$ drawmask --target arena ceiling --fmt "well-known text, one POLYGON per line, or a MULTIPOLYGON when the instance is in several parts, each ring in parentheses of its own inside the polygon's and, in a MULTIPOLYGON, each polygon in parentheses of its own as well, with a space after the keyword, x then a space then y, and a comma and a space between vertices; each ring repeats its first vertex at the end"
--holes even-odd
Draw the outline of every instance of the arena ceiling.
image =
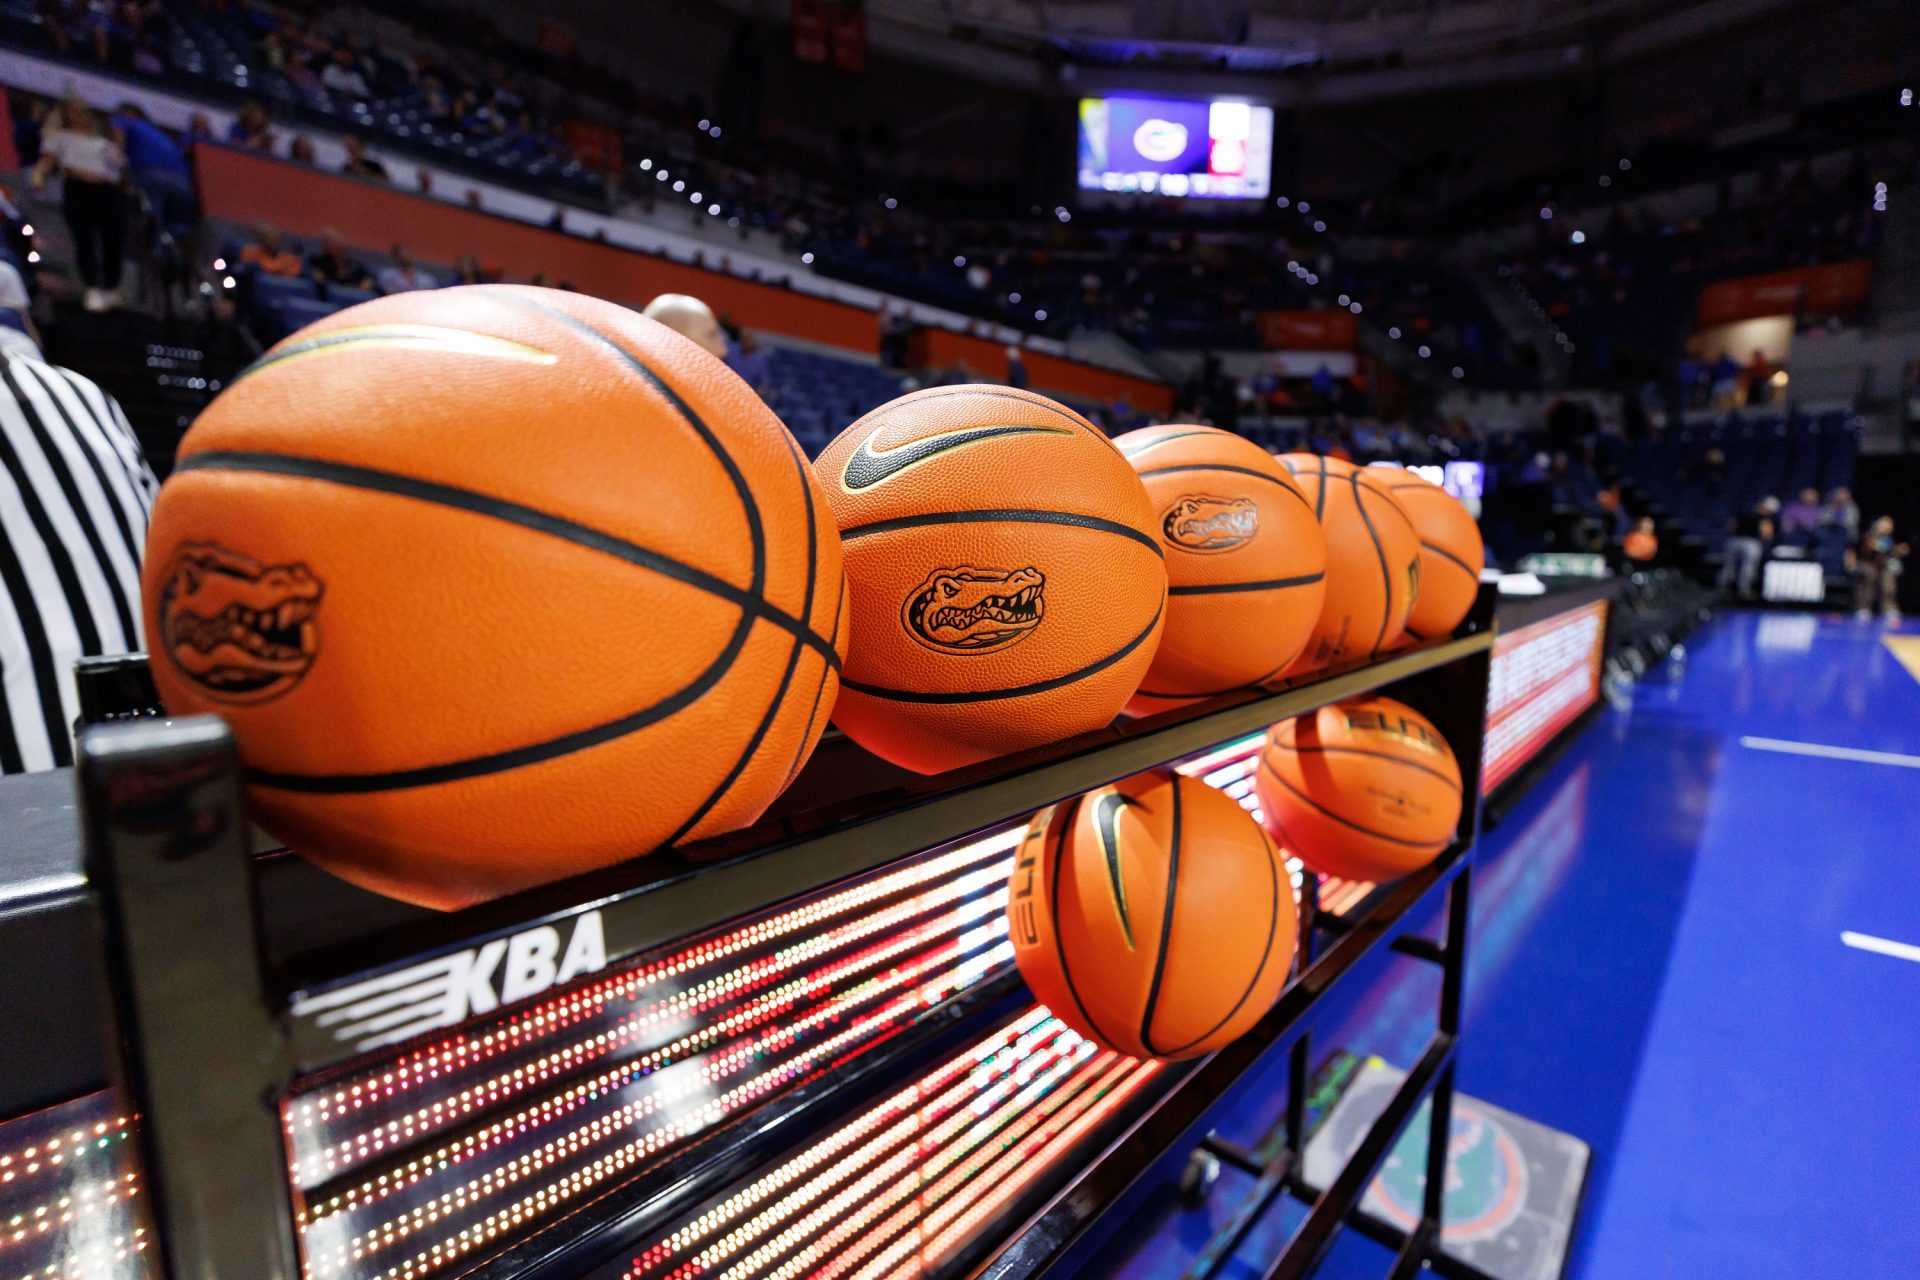
POLYGON ((899 50, 904 40, 955 41, 1074 66, 1261 74, 1308 67, 1355 76, 1352 95, 1438 87, 1449 80, 1548 74, 1591 62, 1638 56, 1764 19, 1793 0, 865 0, 878 41, 899 50))

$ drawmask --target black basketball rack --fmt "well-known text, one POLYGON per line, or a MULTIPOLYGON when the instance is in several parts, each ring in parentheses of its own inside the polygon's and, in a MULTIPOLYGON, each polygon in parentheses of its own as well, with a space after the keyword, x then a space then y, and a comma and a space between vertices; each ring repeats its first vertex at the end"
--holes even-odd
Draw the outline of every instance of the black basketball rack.
MULTIPOLYGON (((246 822, 235 740, 219 719, 158 716, 140 658, 85 664, 77 772, 89 878, 97 894, 119 1050, 119 1083, 138 1110, 163 1267, 168 1280, 308 1280, 289 1192, 289 1152, 278 1104, 297 1083, 344 1071, 366 1057, 317 1012, 327 995, 550 927, 563 936, 591 913, 611 965, 967 838, 1005 828, 1050 804, 1142 770, 1182 760, 1334 701, 1387 688, 1435 722, 1460 759, 1466 798, 1455 841, 1437 860, 1338 913, 1320 910, 1314 876, 1305 877, 1298 968, 1275 1006, 1246 1036, 1204 1058, 1168 1066, 1075 1152, 1075 1160, 1013 1201, 940 1270, 1005 1280, 1073 1274, 1150 1189, 1144 1172, 1166 1153, 1200 1143, 1256 1181, 1219 1244, 1229 1253, 1282 1194, 1310 1200, 1306 1221, 1264 1274, 1303 1278, 1321 1262, 1399 1133, 1426 1097, 1434 1099, 1424 1217, 1410 1232, 1389 1234, 1396 1278, 1429 1268, 1451 1277, 1481 1274, 1439 1252, 1441 1193, 1461 1014, 1473 843, 1480 823, 1480 768, 1494 626, 1495 593, 1487 587, 1457 635, 1269 691, 1250 691, 928 779, 893 771, 843 743, 827 743, 772 814, 751 828, 455 913, 425 913, 348 890, 291 858, 246 822), (1327 993, 1383 948, 1439 967, 1441 983, 1436 1032, 1342 1173, 1317 1194, 1300 1180, 1313 1011, 1327 993), (1285 1150, 1265 1162, 1203 1133, 1209 1109, 1278 1047, 1290 1052, 1285 1150), (1439 938, 1409 932, 1410 922, 1445 899, 1439 938)), ((929 1010, 908 1029, 826 1079, 775 1096, 749 1115, 670 1151, 616 1188, 511 1240, 457 1274, 491 1280, 578 1277, 704 1206, 768 1160, 819 1134, 965 1040, 1009 1023, 1032 1003, 1016 976, 1002 970, 929 1010)))

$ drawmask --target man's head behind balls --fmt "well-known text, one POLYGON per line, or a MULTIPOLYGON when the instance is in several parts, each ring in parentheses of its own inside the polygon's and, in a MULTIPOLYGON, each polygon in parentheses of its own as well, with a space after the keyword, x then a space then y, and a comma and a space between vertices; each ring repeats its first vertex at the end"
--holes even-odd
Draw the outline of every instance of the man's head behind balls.
POLYGON ((713 311, 702 301, 689 295, 668 293, 658 296, 644 309, 644 315, 663 324, 688 338, 718 358, 726 358, 728 351, 726 341, 713 311))

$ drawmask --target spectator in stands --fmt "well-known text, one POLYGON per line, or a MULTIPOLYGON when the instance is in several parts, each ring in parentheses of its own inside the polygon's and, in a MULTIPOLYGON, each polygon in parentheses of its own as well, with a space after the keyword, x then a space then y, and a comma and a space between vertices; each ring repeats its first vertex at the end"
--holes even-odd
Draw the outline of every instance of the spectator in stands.
POLYGON ((455 262, 455 283, 465 285, 487 283, 487 275, 476 257, 471 253, 461 255, 455 262))
POLYGON ((352 51, 344 46, 335 49, 328 63, 320 74, 320 82, 330 92, 356 100, 363 100, 370 96, 370 89, 356 65, 352 51))
POLYGON ((269 274, 290 278, 300 276, 304 264, 299 255, 284 247, 278 227, 264 222, 256 227, 254 240, 242 248, 238 259, 244 265, 249 265, 269 274))
POLYGON ((737 348, 726 357, 728 363, 740 377, 764 399, 768 398, 772 385, 770 355, 760 345, 755 334, 743 328, 739 334, 737 348))
POLYGON ((1770 496, 1761 500, 1751 511, 1735 517, 1730 522, 1730 534, 1725 543, 1717 585, 1723 592, 1733 587, 1742 599, 1753 599, 1755 581, 1768 546, 1775 536, 1774 518, 1780 508, 1777 499, 1770 496))
POLYGON ((1623 553, 1627 559, 1641 566, 1649 565, 1657 558, 1659 546, 1655 522, 1652 516, 1643 516, 1626 536, 1623 546, 1623 553))
POLYGON ((372 290, 375 282, 370 272, 348 254, 344 239, 335 228, 323 228, 320 248, 308 255, 306 266, 308 275, 320 286, 340 285, 362 290, 372 290))
POLYGON ((311 138, 304 134, 297 134, 290 140, 288 155, 291 161, 304 167, 314 167, 317 163, 317 154, 315 146, 311 138))
POLYGON ((1750 406, 1759 406, 1767 404, 1771 396, 1770 381, 1773 374, 1773 365, 1761 350, 1755 348, 1746 367, 1747 388, 1746 403, 1750 406))
POLYGON ((145 195, 160 223, 177 235, 190 228, 195 219, 195 200, 192 172, 181 149, 167 132, 154 125, 141 107, 129 101, 121 103, 113 118, 132 179, 145 195))
POLYGON ((1599 511, 1604 535, 1609 545, 1629 535, 1630 521, 1622 505, 1620 491, 1617 485, 1609 485, 1595 494, 1595 504, 1599 511))
POLYGON ((342 139, 348 158, 340 171, 346 175, 379 182, 389 182, 389 173, 381 162, 366 153, 363 141, 357 135, 349 134, 342 139))
POLYGON ((1898 579, 1903 570, 1903 561, 1910 551, 1908 543, 1896 541, 1894 522, 1890 516, 1881 516, 1870 525, 1857 546, 1848 552, 1847 565, 1855 580, 1856 617, 1867 621, 1878 611, 1889 623, 1897 623, 1901 617, 1897 599, 1898 579))
POLYGON ((259 101, 248 101, 242 105, 227 131, 227 141, 236 146, 258 151, 271 152, 273 145, 271 120, 265 107, 259 101))
POLYGON ((376 282, 383 293, 392 294, 439 287, 438 282, 432 275, 413 262, 404 244, 396 242, 391 249, 392 263, 377 273, 376 282))
POLYGON ((213 140, 214 134, 210 119, 205 112, 195 111, 189 117, 186 139, 190 144, 205 140, 213 140))
POLYGON ((1801 491, 1794 502, 1787 504, 1781 512, 1780 523, 1780 534, 1782 541, 1803 544, 1815 533, 1823 522, 1823 514, 1818 489, 1808 488, 1801 491))
POLYGON ((1829 493, 1823 514, 1823 523, 1844 532, 1850 545, 1858 536, 1860 521, 1860 510, 1846 487, 1837 487, 1829 493))
POLYGON ((658 296, 649 303, 643 314, 682 334, 715 356, 725 360, 728 354, 726 343, 715 315, 705 302, 688 295, 671 293, 658 296))
POLYGON ((1029 376, 1021 349, 1016 345, 1011 345, 1006 348, 1007 368, 1006 385, 1023 390, 1029 387, 1029 376))
POLYGON ((77 264, 85 286, 84 307, 91 312, 109 311, 118 305, 125 233, 125 203, 120 183, 126 160, 118 143, 108 135, 102 118, 78 97, 70 97, 59 106, 55 126, 43 135, 40 158, 31 175, 32 185, 38 190, 57 169, 63 180, 63 210, 75 243, 77 264))
POLYGON ((1734 407, 1738 399, 1740 366, 1724 349, 1711 367, 1711 382, 1710 401, 1714 408, 1726 409, 1734 407))

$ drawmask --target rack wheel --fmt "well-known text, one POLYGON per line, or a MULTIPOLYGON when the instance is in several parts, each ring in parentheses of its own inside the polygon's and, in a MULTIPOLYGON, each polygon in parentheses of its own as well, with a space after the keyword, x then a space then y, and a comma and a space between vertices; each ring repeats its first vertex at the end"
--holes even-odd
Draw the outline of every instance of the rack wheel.
POLYGON ((1218 1158, 1203 1148, 1195 1148, 1190 1154, 1189 1159, 1180 1179, 1179 1190, 1181 1201, 1190 1208, 1196 1208, 1204 1204, 1210 1191, 1219 1178, 1222 1166, 1218 1158))

